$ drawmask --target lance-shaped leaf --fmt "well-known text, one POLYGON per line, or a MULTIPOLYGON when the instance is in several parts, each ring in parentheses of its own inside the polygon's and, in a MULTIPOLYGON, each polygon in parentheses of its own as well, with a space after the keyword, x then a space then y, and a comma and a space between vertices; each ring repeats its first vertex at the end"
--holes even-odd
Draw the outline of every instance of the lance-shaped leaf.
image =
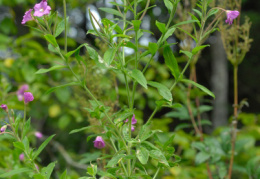
POLYGON ((54 36, 50 34, 46 34, 48 35, 44 35, 45 39, 51 44, 55 47, 59 47, 58 46, 57 42, 54 36))
POLYGON ((67 86, 71 86, 82 85, 78 82, 73 82, 69 83, 62 85, 51 88, 45 92, 46 95, 53 92, 54 91, 59 88, 66 87, 67 86))
POLYGON ((112 167, 118 163, 122 160, 122 158, 126 156, 125 154, 119 154, 115 156, 108 162, 108 163, 106 167, 112 167))
POLYGON ((178 78, 180 74, 178 64, 176 59, 170 47, 171 46, 166 46, 164 49, 163 54, 165 61, 166 64, 170 69, 172 73, 175 78, 175 79, 179 79, 178 78))
POLYGON ((27 168, 21 168, 17 169, 4 173, 0 175, 0 178, 7 178, 14 175, 26 172, 28 172, 33 171, 31 169, 27 168))
POLYGON ((140 70, 134 69, 130 74, 132 78, 133 78, 140 84, 145 88, 147 89, 147 81, 143 74, 140 70))
POLYGON ((116 51, 118 49, 114 48, 110 48, 105 52, 104 57, 105 58, 103 58, 106 64, 110 65, 115 57, 116 51))
POLYGON ((49 137, 42 143, 38 149, 33 155, 32 159, 34 160, 42 151, 50 141, 55 135, 55 134, 49 137))
POLYGON ((168 101, 172 101, 173 100, 171 92, 166 86, 162 84, 157 82, 149 81, 148 84, 153 87, 157 88, 158 91, 161 96, 168 101))
POLYGON ((206 47, 209 47, 211 45, 201 45, 203 46, 198 46, 193 49, 192 52, 193 55, 197 54, 198 52, 206 47))
POLYGON ((147 164, 149 157, 149 151, 145 148, 141 146, 140 146, 138 147, 137 147, 136 151, 136 155, 139 160, 143 165, 147 164))
POLYGON ((203 86, 193 81, 185 79, 183 79, 180 81, 191 84, 202 90, 202 91, 211 96, 214 98, 215 98, 215 97, 214 93, 210 91, 210 90, 203 86))
POLYGON ((55 66, 54 66, 48 69, 42 69, 38 70, 35 74, 40 74, 47 73, 47 72, 59 69, 65 68, 68 66, 62 65, 57 65, 55 66))

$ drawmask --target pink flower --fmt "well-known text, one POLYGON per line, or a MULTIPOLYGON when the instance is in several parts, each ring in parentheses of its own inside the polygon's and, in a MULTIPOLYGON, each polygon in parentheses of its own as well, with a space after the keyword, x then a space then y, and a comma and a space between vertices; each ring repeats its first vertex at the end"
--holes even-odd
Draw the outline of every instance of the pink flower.
POLYGON ((97 136, 94 142, 94 147, 100 149, 104 148, 105 147, 105 143, 102 137, 101 136, 97 136))
POLYGON ((21 24, 25 24, 28 20, 29 21, 33 20, 31 13, 33 9, 28 9, 30 10, 26 11, 24 17, 23 15, 23 19, 21 23, 21 24))
POLYGON ((232 24, 234 19, 235 19, 239 16, 240 12, 238 11, 233 11, 227 10, 226 12, 227 18, 225 22, 228 23, 229 23, 230 26, 232 24))
POLYGON ((131 130, 132 132, 136 129, 135 128, 134 126, 131 126, 131 130))
POLYGON ((6 104, 2 104, 0 107, 6 112, 8 113, 8 108, 6 104))
POLYGON ((24 153, 23 153, 19 155, 19 157, 20 161, 24 161, 24 153))
POLYGON ((24 92, 28 90, 29 88, 30 87, 26 84, 24 85, 23 85, 20 87, 16 93, 19 101, 22 101, 24 97, 24 92))
POLYGON ((36 137, 40 139, 41 137, 42 139, 43 135, 41 132, 36 132, 34 133, 36 137))
POLYGON ((4 133, 7 127, 7 125, 5 125, 1 127, 0 132, 3 133, 4 133))
MULTIPOLYGON (((136 124, 137 123, 137 119, 135 118, 135 114, 133 114, 132 121, 131 125, 132 124, 136 124)), ((128 122, 128 118, 127 120, 126 118, 125 123, 128 122)))
POLYGON ((35 9, 34 16, 36 16, 40 17, 44 15, 48 15, 50 12, 51 8, 49 5, 48 7, 47 0, 42 0, 42 1, 34 6, 34 11, 35 9))
POLYGON ((25 92, 24 95, 24 103, 26 104, 34 100, 34 98, 32 94, 32 93, 29 92, 25 92))

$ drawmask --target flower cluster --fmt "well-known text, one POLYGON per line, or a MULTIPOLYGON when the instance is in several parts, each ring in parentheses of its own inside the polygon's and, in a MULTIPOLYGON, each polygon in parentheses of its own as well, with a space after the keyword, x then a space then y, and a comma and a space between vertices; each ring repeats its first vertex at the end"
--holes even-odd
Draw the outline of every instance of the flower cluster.
MULTIPOLYGON (((135 130, 135 126, 132 126, 137 123, 137 119, 135 118, 135 114, 133 114, 131 124, 132 124, 131 129, 131 131, 134 131, 135 130)), ((125 123, 128 122, 128 118, 127 120, 126 118, 125 123)))
POLYGON ((19 101, 22 101, 24 98, 24 93, 29 90, 29 86, 26 84, 25 84, 21 86, 16 93, 19 101))
POLYGON ((26 10, 24 17, 23 15, 23 19, 21 23, 24 24, 28 21, 29 21, 33 20, 33 16, 42 17, 42 16, 47 15, 50 13, 51 7, 47 5, 47 0, 42 0, 40 3, 36 4, 35 3, 34 9, 30 9, 27 12, 26 10), (33 11, 34 10, 34 12, 32 16, 32 11, 33 11))

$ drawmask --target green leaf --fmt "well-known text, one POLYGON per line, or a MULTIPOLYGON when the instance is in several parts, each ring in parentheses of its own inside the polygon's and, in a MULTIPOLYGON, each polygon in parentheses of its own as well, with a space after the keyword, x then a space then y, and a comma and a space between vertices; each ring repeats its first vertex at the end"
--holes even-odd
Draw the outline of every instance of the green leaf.
POLYGON ((34 179, 45 179, 45 178, 42 174, 38 173, 33 175, 34 179))
POLYGON ((50 34, 46 34, 45 36, 44 34, 45 39, 51 44, 55 47, 57 48, 58 46, 57 42, 54 36, 50 34))
POLYGON ((58 69, 67 68, 67 66, 63 65, 58 65, 54 66, 48 69, 42 69, 38 70, 35 74, 41 74, 46 73, 50 71, 52 71, 58 69))
POLYGON ((173 5, 171 1, 169 0, 164 0, 164 3, 166 7, 167 8, 169 13, 171 13, 171 12, 173 9, 173 5))
POLYGON ((158 91, 161 96, 168 101, 172 101, 173 100, 171 91, 165 86, 162 84, 157 82, 149 81, 148 84, 153 87, 157 88, 158 91))
POLYGON ((26 172, 28 172, 33 171, 31 169, 27 168, 18 168, 20 169, 16 169, 9 172, 4 173, 0 175, 0 178, 5 178, 18 174, 26 172))
POLYGON ((138 159, 143 165, 147 164, 149 157, 149 151, 145 148, 141 146, 139 147, 137 147, 136 154, 136 155, 138 159))
POLYGON ((140 84, 145 88, 147 89, 148 88, 147 85, 147 81, 143 74, 140 70, 134 69, 130 74, 131 77, 133 78, 140 84))
POLYGON ((170 69, 172 73, 176 80, 177 79, 178 79, 180 74, 179 70, 178 63, 170 47, 171 46, 166 46, 164 49, 163 54, 165 61, 166 64, 170 69))
POLYGON ((80 50, 80 47, 81 49, 84 45, 87 49, 88 44, 87 43, 83 43, 85 44, 82 44, 74 50, 69 52, 64 56, 67 58, 68 58, 75 53, 80 50))
POLYGON ((45 92, 45 95, 49 94, 56 90, 56 89, 68 86, 73 86, 80 85, 80 83, 78 82, 72 82, 70 83, 69 83, 62 85, 50 88, 50 89, 45 92))
POLYGON ((196 47, 192 50, 192 52, 193 56, 194 55, 198 53, 198 52, 206 47, 209 47, 211 45, 204 45, 196 47))
POLYGON ((122 17, 122 14, 118 11, 114 9, 110 8, 98 8, 101 10, 110 14, 116 15, 117 16, 122 17))
POLYGON ((153 56, 154 54, 155 56, 156 51, 157 53, 158 47, 157 43, 155 43, 149 42, 149 50, 153 56))
POLYGON ((52 173, 56 163, 56 161, 51 163, 46 167, 42 168, 41 173, 45 178, 45 179, 49 179, 52 173))
POLYGON ((199 10, 195 9, 192 10, 199 15, 200 19, 202 18, 202 14, 199 10))
POLYGON ((113 157, 108 163, 106 167, 112 167, 121 161, 124 156, 127 156, 124 154, 119 154, 115 156, 113 156, 113 157))
MULTIPOLYGON (((58 36, 64 31, 65 27, 65 19, 64 19, 57 25, 57 29, 56 27, 54 37, 57 37, 58 36)), ((69 17, 66 18, 67 24, 68 26, 69 17)))
POLYGON ((207 15, 207 19, 211 16, 215 14, 220 10, 218 9, 212 9, 212 11, 211 9, 207 15))
POLYGON ((67 179, 67 170, 65 170, 60 177, 60 179, 67 179))
POLYGON ((201 152, 200 152, 196 155, 195 160, 196 164, 200 164, 206 161, 210 158, 210 155, 207 153, 203 151, 201 152))
POLYGON ((55 134, 49 137, 42 143, 38 149, 34 154, 32 158, 34 160, 42 151, 50 141, 55 135, 55 134))
POLYGON ((187 51, 180 50, 180 53, 184 53, 189 59, 191 59, 193 55, 191 52, 187 51))
POLYGON ((113 29, 119 34, 123 34, 123 30, 119 27, 120 26, 116 24, 116 26, 115 23, 106 18, 104 18, 103 17, 102 22, 104 25, 105 23, 110 25, 111 27, 114 26, 115 24, 115 27, 113 29))
POLYGON ((151 158, 153 158, 157 160, 161 163, 167 166, 168 168, 169 166, 169 164, 162 152, 158 150, 152 150, 148 152, 150 153, 149 154, 151 158))
POLYGON ((21 142, 13 142, 14 147, 15 147, 23 151, 25 150, 24 144, 21 142))
POLYGON ((162 34, 164 34, 166 31, 166 25, 165 24, 158 21, 156 21, 156 25, 162 34))
POLYGON ((171 35, 172 37, 172 35, 174 32, 176 28, 174 27, 172 27, 168 29, 166 33, 162 36, 162 38, 161 42, 163 42, 167 40, 171 35))
POLYGON ((198 42, 198 39, 196 38, 187 31, 179 27, 176 27, 181 31, 182 31, 188 35, 193 39, 196 41, 194 42, 198 42))
POLYGON ((104 60, 106 64, 110 65, 112 62, 114 60, 117 49, 115 48, 110 48, 105 52, 104 56, 104 60))
POLYGON ((185 79, 183 79, 180 81, 191 84, 202 90, 202 91, 211 96, 215 99, 215 95, 209 90, 205 87, 193 81, 185 79))
POLYGON ((134 30, 137 32, 140 28, 140 26, 142 22, 141 20, 132 20, 133 26, 134 26, 134 30))
POLYGON ((97 127, 97 125, 90 125, 92 126, 83 127, 79 129, 75 129, 70 132, 69 134, 72 134, 80 132, 84 130, 87 130, 93 127, 97 127))
POLYGON ((175 27, 186 24, 197 22, 200 22, 197 20, 186 20, 188 21, 183 21, 174 25, 175 27))
POLYGON ((88 52, 91 59, 93 59, 97 64, 99 57, 98 59, 98 54, 92 47, 88 46, 86 46, 86 48, 88 52))

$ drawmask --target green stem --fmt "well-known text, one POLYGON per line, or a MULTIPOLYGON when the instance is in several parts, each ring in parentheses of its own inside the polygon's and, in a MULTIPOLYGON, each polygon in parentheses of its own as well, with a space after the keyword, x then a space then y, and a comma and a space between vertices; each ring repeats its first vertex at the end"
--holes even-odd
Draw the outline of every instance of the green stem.
MULTIPOLYGON (((26 105, 28 104, 24 104, 24 116, 22 125, 21 136, 21 141, 23 138, 23 134, 24 126, 26 118, 26 105)), ((14 130, 14 132, 15 132, 15 131, 14 130)))
POLYGON ((156 172, 153 178, 153 179, 157 179, 156 178, 160 170, 160 167, 159 167, 156 172))
POLYGON ((154 116, 158 110, 160 108, 156 107, 153 112, 150 116, 146 123, 149 123, 154 116))
MULTIPOLYGON (((126 176, 128 176, 128 174, 124 164, 123 161, 120 161, 121 166, 122 164, 123 170, 126 176)), ((115 151, 117 154, 118 151, 112 138, 110 138, 110 140, 115 151)))
POLYGON ((63 6, 64 14, 64 18, 65 32, 65 36, 64 39, 65 37, 65 41, 64 50, 66 54, 67 52, 67 19, 66 4, 66 0, 63 0, 63 6))

